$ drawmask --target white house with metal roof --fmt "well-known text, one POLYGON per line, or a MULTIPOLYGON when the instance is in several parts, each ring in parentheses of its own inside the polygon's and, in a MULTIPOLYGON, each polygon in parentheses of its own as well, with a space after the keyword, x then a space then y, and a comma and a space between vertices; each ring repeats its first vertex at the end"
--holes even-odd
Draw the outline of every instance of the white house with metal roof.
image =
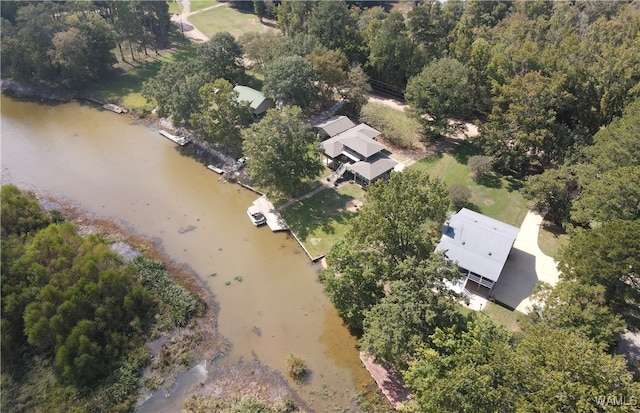
POLYGON ((467 281, 472 281, 477 284, 478 289, 481 285, 491 290, 499 278, 519 232, 519 228, 513 226, 468 209, 463 208, 449 219, 444 225, 440 242, 436 247, 436 251, 443 251, 448 259, 457 263, 460 268, 466 272, 467 276, 462 286, 466 287, 467 281))

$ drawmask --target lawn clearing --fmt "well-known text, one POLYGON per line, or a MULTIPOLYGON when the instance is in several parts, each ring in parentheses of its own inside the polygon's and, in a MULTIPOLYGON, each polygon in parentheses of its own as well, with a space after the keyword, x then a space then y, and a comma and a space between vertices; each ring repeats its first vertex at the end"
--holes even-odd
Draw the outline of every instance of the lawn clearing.
POLYGON ((284 209, 281 213, 289 226, 303 244, 312 257, 318 257, 329 252, 332 245, 344 236, 348 229, 351 218, 355 217, 356 213, 347 211, 346 207, 348 202, 353 200, 364 201, 364 192, 357 184, 347 183, 336 189, 326 189, 303 201, 284 209))
POLYGON ((415 163, 410 167, 428 171, 431 175, 442 179, 446 185, 458 184, 467 186, 471 192, 468 208, 517 227, 520 226, 528 210, 528 202, 519 191, 524 183, 511 177, 503 177, 497 176, 489 182, 480 185, 472 180, 466 164, 468 158, 476 153, 475 147, 467 142, 462 142, 449 153, 440 153, 429 156, 415 163))
POLYGON ((543 253, 556 259, 560 248, 568 244, 570 238, 563 228, 546 220, 541 225, 538 235, 538 243, 539 247, 543 253))
POLYGON ((120 62, 111 77, 98 84, 87 87, 83 92, 87 96, 97 97, 105 101, 122 105, 130 109, 143 109, 150 110, 153 106, 141 95, 142 84, 147 80, 155 76, 163 63, 192 60, 195 56, 196 44, 189 41, 185 43, 178 43, 178 48, 163 50, 157 55, 151 50, 144 60, 132 63, 120 62))
POLYGON ((275 29, 260 23, 259 19, 256 15, 239 11, 231 8, 226 5, 225 5, 200 12, 189 17, 189 21, 203 33, 210 38, 216 33, 225 31, 230 33, 237 38, 243 34, 249 32, 264 32, 275 29))
POLYGON ((526 315, 518 311, 508 309, 492 302, 487 302, 487 304, 481 313, 487 316, 496 324, 504 326, 508 331, 520 331, 520 320, 527 316, 526 315))

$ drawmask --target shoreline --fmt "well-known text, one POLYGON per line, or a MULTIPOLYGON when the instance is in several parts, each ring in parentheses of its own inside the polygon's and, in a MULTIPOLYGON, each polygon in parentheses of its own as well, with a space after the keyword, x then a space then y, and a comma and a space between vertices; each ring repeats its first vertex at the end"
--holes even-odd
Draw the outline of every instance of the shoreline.
MULTIPOLYGON (((187 367, 177 361, 167 370, 151 370, 148 365, 142 372, 137 405, 141 404, 158 394, 165 395, 176 391, 181 378, 196 366, 205 363, 213 374, 208 374, 199 387, 185 397, 184 401, 190 398, 201 400, 213 397, 229 401, 250 397, 268 401, 276 394, 294 401, 299 411, 311 411, 282 373, 264 364, 256 357, 250 361, 241 360, 228 364, 216 363, 227 355, 233 344, 219 332, 217 322, 220 309, 214 293, 200 276, 187 264, 175 262, 165 251, 160 240, 138 233, 132 225, 116 217, 102 217, 81 207, 72 200, 51 194, 32 186, 11 182, 10 175, 3 171, 0 180, 1 185, 14 184, 21 190, 33 193, 45 211, 59 210, 67 222, 72 223, 81 236, 96 234, 107 238, 110 245, 124 243, 138 255, 161 262, 169 274, 181 285, 200 298, 205 304, 204 314, 194 318, 188 326, 162 332, 146 344, 153 360, 158 356, 164 344, 177 347, 185 353, 191 353, 192 361, 187 367), (146 378, 162 377, 162 383, 155 389, 144 385, 146 378)), ((127 259, 119 251, 114 251, 122 258, 127 259)))

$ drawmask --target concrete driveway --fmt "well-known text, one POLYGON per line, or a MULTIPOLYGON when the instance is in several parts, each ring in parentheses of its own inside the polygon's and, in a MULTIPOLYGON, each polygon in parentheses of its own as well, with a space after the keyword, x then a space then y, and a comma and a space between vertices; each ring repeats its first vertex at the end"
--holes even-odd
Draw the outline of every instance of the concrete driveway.
POLYGON ((544 254, 538 246, 538 233, 544 217, 534 211, 529 211, 522 223, 513 248, 498 281, 491 292, 491 296, 498 302, 527 314, 533 302, 529 299, 538 280, 543 281, 553 286, 558 283, 559 275, 556 263, 553 258, 544 254))

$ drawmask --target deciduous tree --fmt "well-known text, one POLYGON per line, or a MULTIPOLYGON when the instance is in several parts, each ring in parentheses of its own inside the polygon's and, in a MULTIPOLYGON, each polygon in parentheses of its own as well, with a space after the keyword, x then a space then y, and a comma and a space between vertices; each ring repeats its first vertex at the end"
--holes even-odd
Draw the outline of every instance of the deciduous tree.
POLYGON ((205 84, 200 90, 200 97, 203 104, 199 111, 193 115, 191 123, 200 127, 206 139, 221 145, 226 153, 230 151, 237 153, 241 151, 242 143, 241 130, 252 123, 252 112, 248 102, 242 102, 238 100, 238 94, 227 80, 219 79, 214 82, 205 84))
POLYGON ((598 343, 605 343, 608 349, 612 350, 618 342, 620 334, 625 330, 625 323, 619 315, 614 314, 605 302, 605 287, 601 285, 593 285, 578 281, 563 280, 554 287, 538 313, 542 322, 555 329, 562 329, 575 332, 598 343))
POLYGON ((422 72, 409 80, 405 95, 414 115, 423 122, 426 130, 432 136, 446 133, 452 129, 449 124, 449 118, 453 116, 468 115, 471 108, 472 100, 471 96, 473 89, 469 82, 469 73, 467 68, 461 63, 454 59, 448 58, 442 58, 431 63, 424 68, 422 72))
POLYGON ((640 166, 618 168, 602 173, 599 179, 595 179, 582 188, 582 192, 578 198, 573 204, 571 219, 581 224, 594 226, 600 223, 618 220, 636 220, 640 218, 640 166))
POLYGON ((454 266, 446 261, 442 255, 435 255, 425 262, 409 258, 394 268, 394 278, 398 278, 387 285, 388 292, 381 301, 366 312, 363 325, 364 333, 359 343, 361 348, 372 353, 377 358, 388 362, 397 369, 404 370, 417 351, 429 341, 429 336, 438 328, 445 329, 461 322, 462 316, 456 309, 455 294, 444 285, 446 281, 454 281, 461 276, 454 266))
POLYGON ((282 110, 270 109, 263 119, 242 132, 244 140, 243 151, 250 159, 247 169, 250 176, 258 183, 272 190, 278 191, 290 196, 294 196, 300 185, 305 179, 313 179, 320 173, 322 166, 319 147, 314 133, 311 127, 302 120, 302 112, 300 108, 285 106, 282 110))
POLYGON ((605 223, 594 229, 580 231, 572 237, 568 245, 561 250, 558 265, 563 279, 574 280, 591 285, 603 285, 605 289, 605 302, 614 312, 621 315, 629 322, 634 319, 639 320, 638 306, 640 302, 640 281, 639 277, 640 261, 640 239, 637 235, 640 230, 640 220, 633 221, 614 221, 605 223))
POLYGON ((300 56, 286 56, 274 60, 265 68, 265 76, 263 92, 267 96, 272 98, 279 104, 283 106, 298 106, 303 109, 307 109, 317 98, 318 93, 318 89, 316 85, 317 77, 312 65, 309 61, 300 56))

